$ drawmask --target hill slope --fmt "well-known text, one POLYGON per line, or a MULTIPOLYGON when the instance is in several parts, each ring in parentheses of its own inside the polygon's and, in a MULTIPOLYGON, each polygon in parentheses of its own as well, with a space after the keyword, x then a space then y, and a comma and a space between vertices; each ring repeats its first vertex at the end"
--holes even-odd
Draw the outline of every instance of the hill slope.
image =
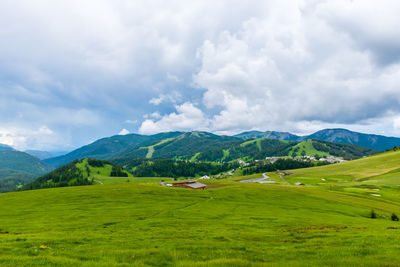
POLYGON ((93 184, 93 183, 97 177, 126 177, 131 176, 130 174, 121 168, 107 161, 94 159, 84 159, 80 160, 76 160, 60 167, 38 178, 31 183, 24 186, 23 189, 27 190, 34 189, 58 187, 86 185, 93 184))
POLYGON ((13 148, 9 146, 4 144, 0 144, 0 151, 8 151, 15 150, 13 148))
POLYGON ((303 140, 314 139, 318 139, 338 143, 356 144, 357 145, 381 151, 384 151, 400 145, 400 138, 381 136, 382 135, 366 134, 351 131, 344 129, 326 129, 317 132, 308 136, 302 138, 303 140))
POLYGON ((287 177, 290 179, 296 179, 308 184, 321 184, 337 182, 365 181, 369 179, 382 178, 393 178, 396 184, 400 184, 400 151, 391 151, 378 154, 373 156, 336 164, 312 168, 293 170, 293 174, 287 177))
POLYGON ((136 134, 122 135, 118 135, 106 138, 100 139, 88 145, 82 147, 62 156, 47 159, 44 161, 51 165, 57 167, 70 162, 76 159, 90 158, 103 159, 109 159, 114 157, 114 155, 130 147, 135 147, 141 144, 152 142, 179 135, 182 133, 176 132, 172 132, 168 133, 162 133, 154 135, 149 136, 136 134))
POLYGON ((283 140, 298 141, 317 139, 336 143, 353 144, 364 147, 380 151, 384 151, 388 149, 391 149, 396 146, 400 146, 400 138, 394 137, 388 137, 380 135, 368 134, 360 133, 351 131, 344 129, 325 129, 309 135, 303 136, 299 136, 286 132, 276 132, 272 131, 262 132, 258 131, 244 132, 234 136, 244 139, 253 138, 271 138, 283 140))
POLYGON ((225 181, 203 181, 209 184, 208 190, 196 190, 162 187, 156 183, 145 183, 45 189, 5 194, 0 195, 0 219, 2 243, 2 252, 0 256, 0 266, 98 266, 102 267, 123 266, 326 266, 389 266, 398 261, 399 222, 389 220, 392 212, 400 214, 399 192, 394 190, 395 201, 385 201, 373 196, 361 196, 353 193, 336 191, 321 187, 276 186, 265 184, 248 184, 225 181), (372 208, 379 214, 377 219, 368 218, 372 208))
POLYGON ((125 158, 129 159, 140 158, 176 158, 191 159, 195 160, 197 155, 196 154, 213 149, 217 148, 222 150, 241 143, 241 140, 233 137, 225 136, 220 136, 205 132, 194 132, 181 133, 177 136, 157 140, 147 145, 125 150, 115 155, 115 158, 125 158))
POLYGON ((249 132, 244 132, 233 136, 243 139, 247 139, 256 138, 256 139, 263 138, 276 139, 292 141, 297 141, 301 139, 301 137, 287 132, 265 131, 267 132, 255 131, 247 131, 249 132))
MULTIPOLYGON (((230 161, 240 159, 262 159, 268 156, 282 156, 303 155, 314 156, 317 154, 321 156, 330 155, 352 159, 374 154, 376 151, 369 149, 365 149, 353 144, 343 145, 334 145, 328 142, 313 140, 308 143, 299 144, 300 141, 288 141, 292 139, 299 139, 295 136, 287 133, 271 132, 250 132, 244 133, 238 137, 216 135, 211 133, 194 131, 185 133, 179 132, 175 132, 163 133, 149 136, 133 134, 124 136, 115 136, 101 139, 93 143, 78 149, 66 155, 54 158, 44 160, 54 166, 60 166, 76 159, 91 158, 113 160, 117 159, 121 162, 139 158, 167 158, 182 159, 196 161, 230 161), (263 138, 253 139, 257 136, 263 136, 263 138), (251 137, 253 138, 244 140, 245 137, 251 137), (264 136, 268 136, 273 138, 264 138, 264 136), (303 149, 304 144, 307 148, 303 149)), ((318 137, 327 139, 327 135, 318 135, 318 137)), ((308 140, 313 136, 300 138, 301 139, 308 140)))
POLYGON ((36 158, 26 153, 14 150, 10 148, 6 150, 0 150, 0 192, 4 192, 16 190, 16 186, 19 184, 25 184, 32 181, 35 178, 40 175, 42 175, 52 170, 52 167, 36 158))

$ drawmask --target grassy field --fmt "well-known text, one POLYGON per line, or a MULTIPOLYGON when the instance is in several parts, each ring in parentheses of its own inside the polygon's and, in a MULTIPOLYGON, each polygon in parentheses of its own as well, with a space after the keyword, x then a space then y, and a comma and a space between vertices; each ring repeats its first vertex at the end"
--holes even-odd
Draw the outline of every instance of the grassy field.
POLYGON ((319 155, 320 157, 329 156, 330 156, 330 154, 326 152, 316 150, 313 145, 311 140, 306 140, 308 141, 303 141, 296 145, 292 147, 292 148, 289 153, 289 156, 293 156, 294 150, 298 149, 297 150, 296 154, 299 156, 303 154, 304 152, 304 155, 312 156, 319 155))
MULTIPOLYGON (((245 184, 234 181, 246 178, 259 178, 262 174, 219 180, 202 180, 210 185, 206 191, 161 187, 158 183, 163 180, 169 182, 168 178, 101 178, 104 185, 47 189, 0 194, 0 265, 7 266, 246 266, 397 266, 400 246, 400 222, 391 220, 390 216, 394 212, 400 215, 400 188, 396 183, 400 178, 396 170, 400 168, 400 152, 391 152, 356 161, 303 170, 296 170, 284 178, 292 183, 309 179, 306 186, 259 184, 255 183, 245 184), (372 208, 379 218, 369 219, 372 208)), ((270 173, 271 179, 280 179, 276 173, 270 173)))

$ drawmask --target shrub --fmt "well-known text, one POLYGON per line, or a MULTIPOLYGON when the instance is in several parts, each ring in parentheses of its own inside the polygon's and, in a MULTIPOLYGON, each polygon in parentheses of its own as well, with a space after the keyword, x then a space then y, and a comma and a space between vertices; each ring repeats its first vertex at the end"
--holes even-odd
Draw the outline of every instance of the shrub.
POLYGON ((376 217, 377 219, 377 216, 374 210, 371 210, 370 217, 371 218, 375 219, 376 217))
POLYGON ((394 212, 391 216, 392 221, 399 221, 399 218, 398 217, 394 212))

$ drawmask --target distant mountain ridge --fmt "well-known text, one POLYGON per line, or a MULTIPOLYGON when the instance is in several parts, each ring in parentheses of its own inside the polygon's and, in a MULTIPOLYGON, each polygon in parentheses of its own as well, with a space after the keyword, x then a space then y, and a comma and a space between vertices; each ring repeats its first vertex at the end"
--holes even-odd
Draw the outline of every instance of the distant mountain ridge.
POLYGON ((66 164, 76 159, 91 158, 111 160, 123 166, 136 159, 144 159, 167 158, 197 161, 208 161, 223 162, 241 159, 251 160, 252 159, 262 159, 268 156, 285 156, 302 155, 315 156, 332 155, 352 159, 377 153, 379 151, 351 144, 336 146, 331 142, 323 143, 313 140, 308 143, 302 143, 302 141, 313 137, 299 137, 288 133, 276 132, 247 132, 237 136, 222 136, 206 132, 195 131, 191 132, 173 132, 161 133, 154 135, 146 135, 132 134, 123 136, 119 135, 101 139, 82 147, 63 156, 47 159, 44 161, 56 167, 66 164), (295 142, 290 139, 297 139, 295 142))
POLYGON ((233 136, 243 139, 258 138, 267 138, 284 140, 293 141, 299 141, 302 137, 295 135, 288 132, 284 132, 268 131, 264 132, 258 131, 248 131, 233 136))
POLYGON ((4 144, 0 144, 0 151, 10 151, 14 150, 12 147, 4 144))
POLYGON ((43 162, 37 158, 26 153, 15 150, 11 148, 11 150, 0 150, 0 192, 12 191, 16 189, 17 184, 29 182, 40 175, 42 175, 54 169, 49 165, 43 162))
POLYGON ((243 132, 234 136, 242 139, 255 138, 271 138, 283 140, 298 141, 317 139, 336 143, 353 144, 372 149, 380 151, 384 151, 392 148, 395 146, 400 146, 400 138, 396 137, 388 137, 380 135, 372 134, 367 134, 356 132, 351 131, 346 129, 337 128, 333 129, 327 129, 321 130, 309 135, 304 136, 300 136, 292 134, 288 132, 282 132, 267 131, 265 132, 257 131, 243 132))

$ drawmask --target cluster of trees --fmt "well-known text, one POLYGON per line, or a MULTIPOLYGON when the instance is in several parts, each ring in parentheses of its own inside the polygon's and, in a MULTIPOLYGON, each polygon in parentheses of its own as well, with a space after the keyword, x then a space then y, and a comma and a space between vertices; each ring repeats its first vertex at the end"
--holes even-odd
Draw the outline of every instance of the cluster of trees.
POLYGON ((201 162, 179 161, 175 161, 171 159, 159 159, 150 161, 143 160, 141 164, 134 169, 133 174, 138 177, 175 177, 173 178, 182 177, 192 177, 206 175, 213 175, 233 169, 239 167, 239 163, 211 163, 201 162))
POLYGON ((122 169, 122 167, 114 165, 113 164, 112 169, 110 175, 112 177, 128 177, 128 176, 127 172, 122 169))
POLYGON ((299 161, 291 159, 278 159, 276 162, 272 163, 263 162, 259 162, 254 166, 248 167, 243 169, 243 175, 247 175, 255 173, 270 172, 280 170, 286 170, 302 168, 306 168, 314 166, 314 164, 310 162, 299 161))
POLYGON ((27 190, 44 188, 61 187, 69 186, 88 185, 93 184, 93 180, 88 178, 84 176, 81 170, 75 165, 81 161, 75 160, 68 164, 64 165, 49 173, 22 187, 23 190, 27 190))
POLYGON ((92 166, 93 167, 104 167, 106 165, 111 165, 113 164, 109 161, 105 160, 93 159, 89 158, 88 161, 88 165, 92 166))
POLYGON ((327 152, 332 155, 337 157, 341 157, 347 160, 351 160, 371 155, 378 153, 379 152, 372 149, 371 149, 349 144, 333 143, 325 141, 314 139, 312 144, 315 149, 319 151, 327 152))

